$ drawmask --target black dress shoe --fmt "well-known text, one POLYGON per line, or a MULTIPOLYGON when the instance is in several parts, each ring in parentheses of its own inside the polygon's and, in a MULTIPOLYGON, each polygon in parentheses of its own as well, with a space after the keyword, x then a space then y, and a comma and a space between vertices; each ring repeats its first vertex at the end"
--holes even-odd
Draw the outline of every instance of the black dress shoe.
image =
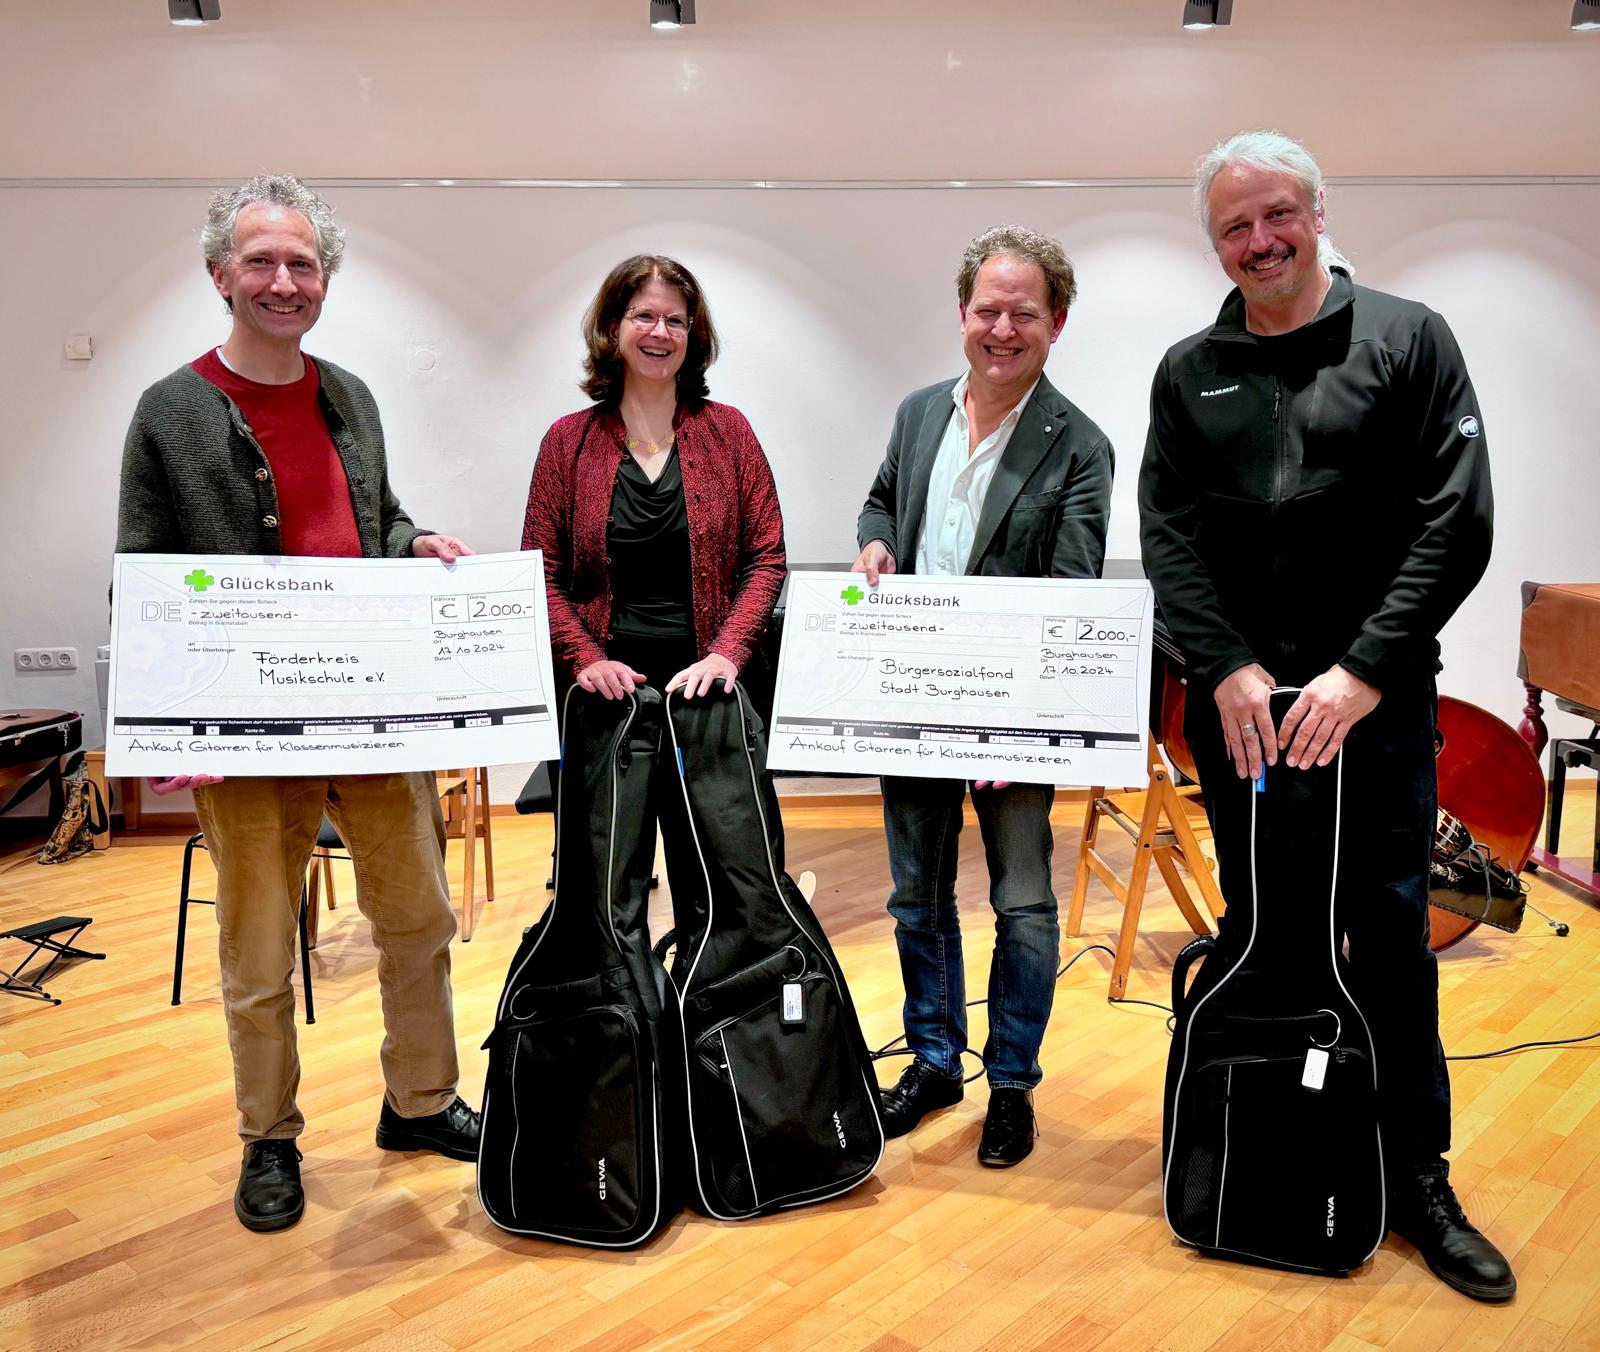
POLYGON ((978 1162, 987 1167, 1002 1168, 1014 1166, 1029 1155, 1033 1150, 1037 1129, 1029 1090, 1011 1087, 992 1089, 978 1151, 978 1162))
POLYGON ((885 1139, 902 1136, 910 1131, 930 1112, 960 1102, 964 1095, 964 1083, 960 1076, 946 1076, 922 1060, 913 1060, 912 1064, 906 1068, 893 1088, 879 1091, 885 1139))
POLYGON ((376 1132, 376 1143, 380 1148, 397 1151, 431 1151, 456 1160, 473 1161, 477 1160, 480 1125, 479 1115, 458 1096, 441 1112, 418 1118, 403 1118, 384 1100, 376 1132))
POLYGON ((1516 1280, 1508 1262, 1495 1245, 1468 1221, 1446 1176, 1429 1173, 1405 1181, 1394 1191, 1400 1194, 1392 1199, 1390 1229, 1414 1244, 1434 1274, 1450 1287, 1482 1302, 1504 1302, 1516 1294, 1516 1280))
POLYGON ((249 1144, 245 1150, 234 1201, 236 1216, 245 1227, 255 1232, 269 1232, 291 1227, 302 1217, 305 1203, 299 1165, 302 1157, 292 1139, 262 1139, 249 1144))

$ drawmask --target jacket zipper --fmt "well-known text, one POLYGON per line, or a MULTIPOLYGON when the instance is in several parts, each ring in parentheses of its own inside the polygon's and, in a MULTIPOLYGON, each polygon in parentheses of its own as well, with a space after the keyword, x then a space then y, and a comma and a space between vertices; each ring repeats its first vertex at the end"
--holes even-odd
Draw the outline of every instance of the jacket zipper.
POLYGON ((1274 510, 1281 504, 1283 496, 1283 476, 1284 442, 1281 416, 1282 389, 1280 376, 1273 375, 1273 395, 1272 414, 1274 449, 1274 466, 1272 503, 1274 510))

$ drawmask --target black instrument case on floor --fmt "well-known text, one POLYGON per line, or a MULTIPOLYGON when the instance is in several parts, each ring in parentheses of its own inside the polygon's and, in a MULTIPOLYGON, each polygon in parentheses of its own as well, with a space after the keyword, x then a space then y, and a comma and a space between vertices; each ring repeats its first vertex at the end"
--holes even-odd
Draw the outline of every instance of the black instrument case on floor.
POLYGON ((777 801, 765 769, 765 733, 741 686, 687 701, 676 692, 668 696, 668 733, 687 801, 705 887, 674 898, 676 953, 672 972, 682 1014, 692 1181, 689 1196, 698 1208, 720 1219, 738 1218, 837 1196, 867 1179, 876 1167, 884 1147, 875 1076, 851 998, 831 947, 805 898, 784 870, 784 845, 777 801))
POLYGON ((656 691, 647 687, 613 702, 574 688, 565 700, 558 805, 555 897, 513 958, 490 1039, 478 1167, 479 1199, 493 1222, 516 1233, 599 1247, 627 1247, 643 1242, 671 1219, 685 1196, 708 1215, 731 1220, 834 1197, 870 1177, 884 1149, 874 1076, 849 993, 822 928, 783 867, 782 835, 760 726, 741 688, 685 701, 674 692, 669 718, 656 691), (685 796, 700 876, 674 889, 674 931, 651 951, 647 915, 658 791, 685 796), (676 773, 653 773, 663 755, 676 773))
MULTIPOLYGON (((1382 1150, 1377 1119, 1374 1053, 1369 1027, 1349 992, 1334 904, 1339 855, 1342 755, 1325 768, 1290 769, 1281 758, 1259 784, 1232 779, 1223 791, 1250 795, 1250 896, 1226 898, 1250 923, 1223 927, 1227 942, 1207 937, 1192 942, 1180 954, 1173 973, 1175 1028, 1167 1075, 1164 1132, 1163 1201, 1168 1222, 1178 1240, 1210 1254, 1306 1271, 1343 1274, 1368 1260, 1386 1235, 1382 1150), (1192 986, 1185 991, 1187 975, 1203 959, 1192 986)), ((1272 695, 1273 720, 1281 721, 1297 690, 1272 695)))
POLYGON ((679 1206, 664 1138, 680 1115, 678 1005, 668 995, 665 970, 651 953, 646 915, 654 833, 649 781, 660 742, 660 696, 648 688, 624 700, 607 701, 573 688, 565 699, 555 894, 540 921, 527 931, 511 964, 490 1038, 477 1176, 480 1201, 495 1224, 515 1233, 599 1247, 628 1247, 642 1242, 673 1217, 679 1206))

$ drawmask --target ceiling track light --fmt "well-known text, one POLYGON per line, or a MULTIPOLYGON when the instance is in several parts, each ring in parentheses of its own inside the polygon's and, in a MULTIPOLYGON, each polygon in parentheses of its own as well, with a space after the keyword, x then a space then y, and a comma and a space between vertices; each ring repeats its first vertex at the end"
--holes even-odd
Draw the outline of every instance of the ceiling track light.
POLYGON ((695 0, 650 0, 650 27, 657 29, 675 29, 684 25, 691 25, 695 23, 695 0))
POLYGON ((168 10, 169 22, 176 26, 199 26, 209 22, 216 22, 220 20, 220 0, 168 0, 168 10))
POLYGON ((1576 0, 1573 6, 1570 26, 1572 31, 1579 32, 1600 30, 1600 0, 1576 0))
POLYGON ((1217 26, 1229 25, 1231 21, 1232 0, 1186 0, 1183 16, 1183 28, 1193 31, 1205 30, 1217 26))

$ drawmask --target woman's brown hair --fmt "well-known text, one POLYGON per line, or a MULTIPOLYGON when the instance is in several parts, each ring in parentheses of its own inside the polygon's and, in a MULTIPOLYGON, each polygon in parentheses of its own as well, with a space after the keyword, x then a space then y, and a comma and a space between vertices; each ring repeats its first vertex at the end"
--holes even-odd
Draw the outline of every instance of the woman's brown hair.
POLYGON ((700 285, 687 268, 669 257, 654 255, 635 255, 618 264, 605 279, 583 319, 582 329, 587 348, 581 390, 600 404, 615 404, 621 399, 625 370, 612 332, 621 324, 633 296, 652 278, 681 292, 685 298, 689 324, 684 361, 676 376, 679 403, 699 404, 709 396, 705 372, 718 355, 718 341, 700 285))

